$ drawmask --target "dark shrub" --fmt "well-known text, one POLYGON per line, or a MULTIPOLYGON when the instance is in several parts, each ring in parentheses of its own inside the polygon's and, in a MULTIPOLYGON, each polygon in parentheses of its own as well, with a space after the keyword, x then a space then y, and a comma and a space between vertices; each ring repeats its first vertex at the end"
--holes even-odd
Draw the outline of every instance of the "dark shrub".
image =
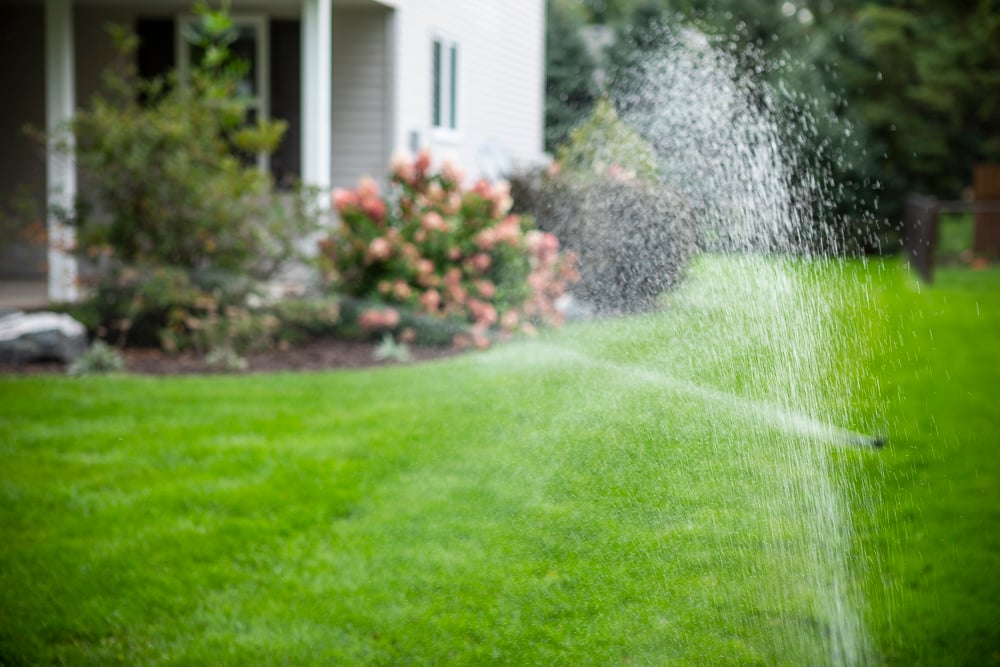
POLYGON ((511 178, 512 193, 517 211, 534 216, 539 228, 555 234, 565 248, 577 253, 580 282, 572 288, 573 295, 601 313, 638 312, 654 308, 659 295, 677 285, 696 246, 692 211, 682 198, 663 185, 645 182, 625 175, 617 175, 612 171, 601 177, 524 172, 511 178))

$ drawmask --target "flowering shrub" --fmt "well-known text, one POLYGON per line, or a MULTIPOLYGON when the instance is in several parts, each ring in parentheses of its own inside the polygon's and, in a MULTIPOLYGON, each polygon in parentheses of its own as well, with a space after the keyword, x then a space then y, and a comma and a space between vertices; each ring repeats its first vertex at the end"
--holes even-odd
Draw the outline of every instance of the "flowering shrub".
POLYGON ((533 332, 538 324, 561 324, 561 316, 553 304, 577 278, 574 255, 560 252, 556 236, 533 229, 528 220, 510 213, 512 201, 507 183, 489 184, 484 179, 465 189, 461 170, 446 161, 436 173, 431 170, 431 157, 425 150, 414 159, 399 154, 392 159, 392 181, 398 196, 389 200, 372 178, 363 178, 355 190, 336 189, 332 200, 342 222, 339 231, 320 244, 330 284, 346 295, 385 303, 386 307, 362 312, 358 319, 359 327, 372 333, 393 330, 401 321, 395 305, 437 318, 469 325, 454 338, 455 345, 489 346, 489 332, 533 332))

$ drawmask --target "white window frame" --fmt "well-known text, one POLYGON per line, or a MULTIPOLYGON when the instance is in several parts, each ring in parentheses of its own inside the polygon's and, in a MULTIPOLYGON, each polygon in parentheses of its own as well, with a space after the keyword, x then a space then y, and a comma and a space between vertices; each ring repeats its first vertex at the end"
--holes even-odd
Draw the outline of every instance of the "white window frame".
MULTIPOLYGON (((263 14, 237 14, 230 16, 234 29, 252 27, 256 36, 256 77, 255 86, 256 94, 248 99, 248 111, 254 111, 258 119, 267 122, 270 118, 269 101, 270 63, 269 24, 268 17, 263 14)), ((190 14, 183 14, 177 17, 175 34, 178 71, 182 85, 189 81, 191 69, 191 45, 184 37, 183 30, 185 26, 195 25, 199 18, 190 14)), ((257 154, 257 168, 264 173, 269 170, 269 156, 262 152, 257 154)))
POLYGON ((431 100, 430 117, 431 135, 434 140, 451 143, 461 140, 462 114, 460 101, 462 86, 461 76, 462 70, 461 60, 462 50, 457 37, 435 30, 431 36, 431 60, 430 64, 431 80, 431 100), (434 49, 439 43, 441 48, 440 71, 436 71, 434 59, 434 49), (440 83, 436 97, 434 87, 435 77, 440 83), (435 107, 441 114, 440 119, 435 119, 435 107))

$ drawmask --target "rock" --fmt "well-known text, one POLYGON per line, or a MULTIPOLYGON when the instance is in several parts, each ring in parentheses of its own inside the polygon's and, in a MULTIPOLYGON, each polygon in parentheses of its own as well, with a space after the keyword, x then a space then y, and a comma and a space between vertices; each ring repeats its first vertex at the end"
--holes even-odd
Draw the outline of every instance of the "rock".
POLYGON ((21 364, 39 360, 54 359, 67 363, 72 362, 87 350, 87 337, 84 325, 69 315, 50 312, 27 313, 16 311, 0 316, 0 363, 21 364))

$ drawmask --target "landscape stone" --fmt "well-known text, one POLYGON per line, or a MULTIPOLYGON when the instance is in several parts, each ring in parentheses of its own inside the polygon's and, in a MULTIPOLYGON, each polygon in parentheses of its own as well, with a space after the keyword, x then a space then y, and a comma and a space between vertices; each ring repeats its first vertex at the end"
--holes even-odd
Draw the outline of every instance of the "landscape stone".
POLYGON ((0 363, 11 364, 22 364, 43 360, 57 360, 69 364, 86 351, 88 343, 85 326, 69 315, 51 312, 41 312, 29 313, 14 311, 0 315, 0 363))

